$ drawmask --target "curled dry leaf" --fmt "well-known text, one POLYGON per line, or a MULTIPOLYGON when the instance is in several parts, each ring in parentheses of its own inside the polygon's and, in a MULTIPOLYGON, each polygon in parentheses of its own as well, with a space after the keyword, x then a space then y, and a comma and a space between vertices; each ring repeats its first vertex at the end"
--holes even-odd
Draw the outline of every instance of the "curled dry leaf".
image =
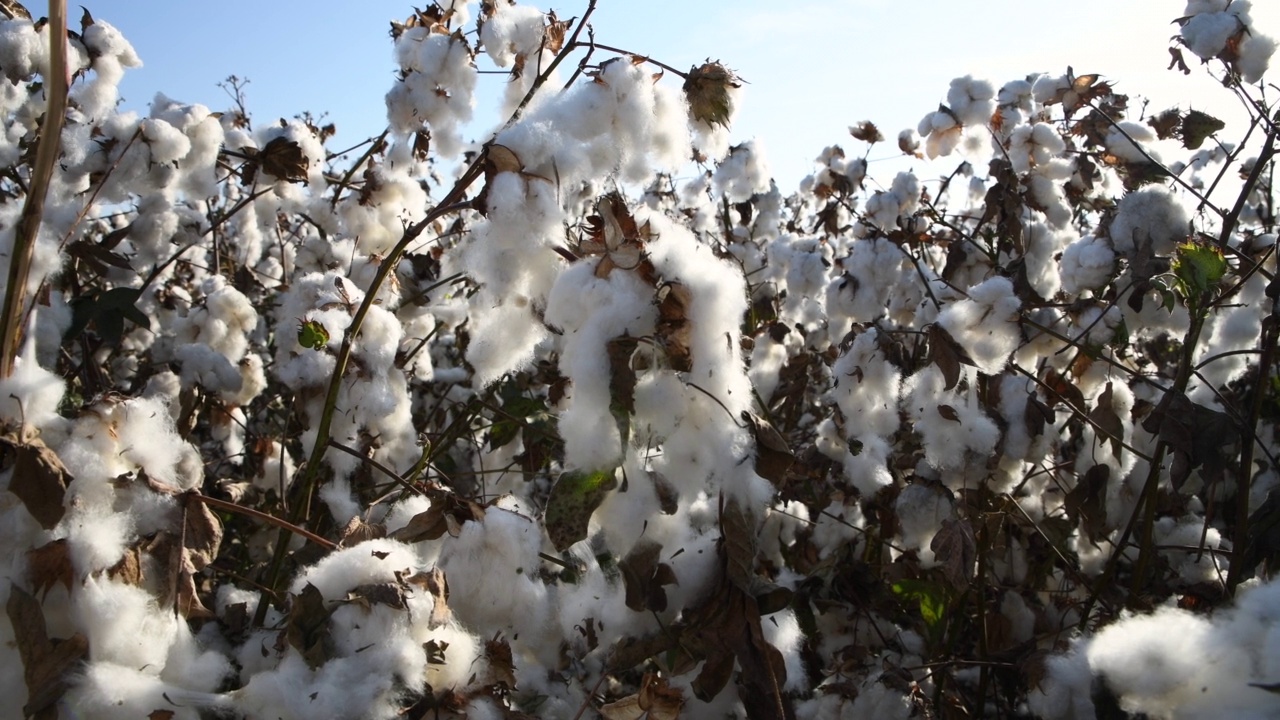
POLYGON ((10 590, 6 611, 14 633, 14 642, 22 661, 24 678, 28 691, 28 700, 23 709, 24 716, 38 720, 56 720, 59 715, 56 704, 67 688, 69 677, 81 660, 88 656, 88 640, 78 633, 65 640, 52 639, 48 637, 42 608, 37 600, 15 584, 10 590))
POLYGON ((298 595, 293 596, 284 632, 285 640, 298 651, 311 669, 317 669, 327 661, 332 655, 330 631, 328 621, 331 611, 325 607, 325 601, 319 590, 309 582, 298 595))
POLYGON ((782 435, 767 419, 745 411, 741 415, 752 429, 756 446, 755 472, 779 487, 784 484, 788 471, 796 459, 795 455, 790 449, 782 435))
POLYGON ((691 371, 693 366, 691 350, 692 329, 687 315, 692 303, 692 294, 686 285, 678 282, 670 282, 660 288, 657 296, 659 317, 655 333, 656 338, 666 354, 669 365, 672 369, 683 372, 691 371))
POLYGON ((64 500, 67 488, 72 479, 69 473, 56 454, 37 437, 24 439, 12 432, 0 433, 0 468, 13 468, 8 490, 20 500, 32 516, 47 530, 57 525, 65 513, 64 500))
POLYGON ((663 586, 677 583, 675 575, 669 565, 658 562, 663 545, 642 537, 618 564, 624 581, 626 606, 630 609, 639 612, 653 611, 662 612, 667 609, 667 596, 663 586))

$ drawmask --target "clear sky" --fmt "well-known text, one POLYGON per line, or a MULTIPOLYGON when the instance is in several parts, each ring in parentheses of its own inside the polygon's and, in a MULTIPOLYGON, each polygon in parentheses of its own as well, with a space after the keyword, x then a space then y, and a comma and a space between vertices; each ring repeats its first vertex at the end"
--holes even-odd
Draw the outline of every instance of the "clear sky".
MULTIPOLYGON (((785 192, 810 171, 812 160, 826 144, 856 145, 846 128, 859 120, 873 120, 889 139, 943 102, 951 78, 971 73, 999 85, 1034 72, 1102 73, 1121 92, 1150 96, 1152 112, 1174 105, 1199 108, 1239 122, 1243 114, 1186 53, 1196 72, 1190 78, 1167 69, 1169 38, 1178 31, 1172 22, 1186 6, 1181 0, 722 0, 601 0, 593 21, 598 41, 650 55, 682 70, 708 58, 721 60, 749 82, 735 130, 737 139, 760 138, 785 192)), ((409 16, 412 3, 399 0, 334 1, 238 0, 199 3, 181 0, 83 0, 94 15, 117 26, 133 44, 146 66, 128 73, 122 87, 126 106, 143 112, 156 92, 223 110, 229 101, 216 84, 230 74, 249 78, 248 105, 258 124, 309 110, 337 124, 339 135, 329 146, 334 150, 380 132, 385 124, 384 95, 394 78, 388 20, 409 16)), ((503 77, 489 74, 480 83, 491 92, 481 96, 473 137, 479 139, 496 118, 484 98, 497 96, 503 77)), ((1255 25, 1271 35, 1280 35, 1280 0, 1254 2, 1255 25)), ((566 18, 581 15, 587 0, 536 5, 566 18)), ((872 153, 872 159, 896 157, 892 142, 872 153)), ((42 14, 39 3, 30 2, 34 15, 42 14)), ((80 10, 70 9, 73 26, 80 10)))

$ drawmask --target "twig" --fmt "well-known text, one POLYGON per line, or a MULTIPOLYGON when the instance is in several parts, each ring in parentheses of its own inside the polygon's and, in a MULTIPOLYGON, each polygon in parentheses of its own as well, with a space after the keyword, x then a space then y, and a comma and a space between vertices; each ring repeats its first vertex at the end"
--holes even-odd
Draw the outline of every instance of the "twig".
POLYGON ((305 529, 274 516, 251 508, 204 495, 194 493, 190 496, 208 505, 225 511, 243 515, 272 525, 290 533, 298 535, 315 544, 327 550, 333 550, 337 548, 336 544, 305 529))

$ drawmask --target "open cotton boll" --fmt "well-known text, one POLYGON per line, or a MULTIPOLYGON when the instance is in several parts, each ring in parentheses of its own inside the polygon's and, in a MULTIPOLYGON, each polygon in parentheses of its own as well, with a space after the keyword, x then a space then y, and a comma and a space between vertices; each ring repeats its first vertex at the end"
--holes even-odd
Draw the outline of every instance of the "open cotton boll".
POLYGON ((226 707, 228 703, 224 697, 207 693, 189 691, 166 682, 145 670, 113 662, 93 661, 88 664, 84 673, 67 692, 59 704, 75 718, 93 718, 97 720, 135 720, 142 718, 163 716, 172 720, 198 720, 205 716, 204 711, 226 707))
POLYGON ((336 720, 391 720, 399 716, 398 692, 393 669, 384 653, 374 653, 366 658, 361 655, 333 658, 314 670, 310 669, 300 654, 291 648, 274 670, 254 674, 245 687, 232 693, 233 707, 248 716, 286 720, 305 720, 319 716, 336 720))
POLYGON ((89 640, 91 658, 96 661, 105 661, 136 668, 150 667, 156 674, 165 667, 170 648, 178 632, 177 625, 182 621, 170 611, 159 608, 151 594, 141 588, 91 576, 72 595, 76 626, 89 640))
POLYGON ((1236 66, 1241 75, 1243 82, 1251 84, 1259 82, 1269 67, 1269 63, 1277 48, 1277 42, 1274 38, 1254 31, 1247 32, 1239 47, 1239 57, 1236 62, 1236 66))
POLYGON ((841 493, 836 493, 830 504, 819 513, 812 527, 812 539, 819 552, 820 559, 828 557, 847 543, 852 542, 856 544, 863 538, 866 519, 856 498, 845 498, 841 493))
POLYGON ((1033 222, 1027 229, 1025 235, 1026 252, 1024 256, 1027 278, 1032 287, 1041 298, 1052 299, 1061 287, 1062 280, 1057 258, 1061 254, 1063 247, 1080 238, 1074 229, 1059 230, 1042 222, 1033 222))
POLYGON ((517 58, 537 52, 543 41, 545 26, 545 15, 538 9, 530 5, 494 3, 487 5, 480 21, 480 39, 484 49, 496 66, 503 68, 510 66, 517 58))
POLYGON ((1031 167, 1046 164, 1063 152, 1065 143, 1054 127, 1046 123, 1038 123, 1020 125, 1014 128, 1008 141, 1008 156, 1015 172, 1021 173, 1029 171, 1031 167))
POLYGON ((536 577, 540 562, 538 554, 542 544, 542 530, 514 496, 505 496, 487 510, 482 521, 464 523, 457 537, 442 547, 439 564, 448 578, 452 598, 466 599, 453 606, 458 618, 469 627, 485 634, 516 628, 533 630, 547 619, 539 616, 546 610, 546 586, 536 577))
POLYGON ((185 460, 190 444, 179 436, 164 401, 158 398, 134 398, 123 403, 124 413, 123 421, 116 428, 121 457, 141 468, 150 478, 182 490, 192 489, 203 479, 202 475, 192 476, 185 460))
MULTIPOLYGON (((890 311, 890 297, 894 290, 905 285, 901 280, 903 264, 906 259, 900 249, 884 238, 856 239, 849 247, 849 254, 838 261, 845 274, 832 279, 827 289, 826 310, 832 321, 837 318, 851 322, 872 322, 882 317, 890 311)), ((848 330, 847 322, 832 322, 832 342, 838 342, 848 330)))
POLYGON ((558 426, 565 443, 565 466, 573 468, 594 469, 617 463, 621 451, 611 412, 611 375, 608 342, 620 336, 640 337, 652 334, 656 313, 652 288, 635 273, 615 269, 602 279, 593 276, 594 263, 579 262, 561 274, 549 297, 545 315, 547 323, 562 330, 563 347, 560 359, 560 371, 571 380, 567 406, 560 416, 558 426))
POLYGON ((1115 252, 1105 239, 1092 236, 1086 236, 1069 243, 1062 252, 1060 263, 1061 288, 1068 293, 1077 294, 1083 291, 1100 289, 1108 281, 1115 270, 1115 252))
POLYGON ((879 348, 879 331, 873 327, 857 335, 850 347, 836 361, 832 369, 834 385, 830 393, 844 416, 846 433, 851 436, 872 433, 887 437, 897 430, 900 422, 898 411, 901 375, 896 366, 888 362, 879 348))
POLYGON ((1225 48, 1230 38, 1242 29, 1242 24, 1237 16, 1228 12, 1202 12, 1191 17, 1183 24, 1179 34, 1185 46, 1202 59, 1207 60, 1218 56, 1225 48))
POLYGON ((426 26, 405 29, 396 41, 396 59, 401 68, 401 76, 386 95, 387 115, 392 128, 399 134, 409 135, 424 127, 429 128, 435 148, 445 157, 455 157, 461 148, 461 127, 472 118, 477 73, 468 43, 461 35, 436 33, 426 26))
POLYGON ((361 585, 394 582, 395 572, 418 566, 417 558, 411 546, 389 539, 382 538, 368 541, 330 553, 317 563, 304 569, 290 585, 290 593, 299 594, 307 584, 313 585, 329 601, 344 599, 347 592, 361 585))
POLYGON ((1161 185, 1149 185, 1139 190, 1128 194, 1120 202, 1115 216, 1110 227, 1110 238, 1117 253, 1130 257, 1143 245, 1151 242, 1152 252, 1158 256, 1167 256, 1173 252, 1176 244, 1187 237, 1190 227, 1190 217, 1185 207, 1171 191, 1161 185))
POLYGON ((753 140, 731 149, 728 156, 717 166, 712 179, 716 191, 731 203, 741 203, 750 200, 753 195, 767 192, 770 186, 771 171, 762 146, 758 140, 753 140))
POLYGON ((174 350, 174 358, 181 366, 181 379, 185 387, 199 386, 213 393, 235 393, 240 390, 243 380, 238 370, 229 359, 204 343, 198 343, 178 345, 174 350))
POLYGON ((26 81, 48 64, 48 31, 47 24, 37 33, 31 19, 17 18, 0 22, 0 65, 6 77, 15 85, 26 81))
POLYGON ((40 429, 59 419, 58 408, 65 391, 65 383, 62 378, 41 367, 36 360, 35 343, 28 341, 22 354, 15 361, 12 374, 0 380, 0 423, 23 424, 40 429))
POLYGON ((953 503, 942 489, 922 483, 910 483, 900 492, 893 506, 899 522, 899 531, 903 548, 918 550, 922 569, 937 565, 933 550, 930 546, 943 521, 956 518, 953 503))
POLYGON ((1039 683, 1030 689, 1027 700, 1029 708, 1038 717, 1048 720, 1095 720, 1096 713, 1092 698, 1093 677, 1085 651, 1088 643, 1082 643, 1067 654, 1050 656, 1044 662, 1044 674, 1039 683))
POLYGON ((1020 331, 1016 321, 1021 302, 1014 293, 1013 285, 1007 278, 996 276, 970 288, 966 298, 950 304, 941 311, 937 321, 966 352, 981 372, 991 375, 999 374, 1020 342, 1020 331))
POLYGON ((984 80, 976 80, 970 74, 960 78, 956 78, 951 81, 947 97, 948 104, 963 125, 984 125, 989 122, 995 108, 994 98, 996 93, 992 84, 984 80))

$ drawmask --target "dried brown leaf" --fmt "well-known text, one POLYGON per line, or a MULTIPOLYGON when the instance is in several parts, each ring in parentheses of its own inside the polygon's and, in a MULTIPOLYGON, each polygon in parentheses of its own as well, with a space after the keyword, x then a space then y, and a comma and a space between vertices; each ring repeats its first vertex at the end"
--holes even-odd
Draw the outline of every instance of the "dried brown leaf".
POLYGON ((657 341, 665 351, 669 365, 672 369, 683 372, 691 371, 693 366, 691 351, 692 329, 688 317, 688 313, 693 301, 692 293, 686 285, 678 282, 669 282, 660 288, 657 295, 659 316, 655 333, 657 341))
POLYGON ((78 632, 67 640, 50 639, 47 634, 46 623, 41 606, 34 597, 15 585, 10 587, 9 599, 6 605, 6 611, 14 633, 14 641, 22 661, 24 678, 28 691, 28 700, 22 711, 26 717, 41 720, 56 720, 59 714, 55 705, 68 687, 68 677, 88 654, 88 640, 78 632))
POLYGON ((68 552, 68 544, 66 539, 57 539, 31 550, 27 554, 28 575, 34 592, 44 597, 53 586, 61 584, 70 592, 72 581, 72 566, 68 552))
POLYGON ((744 410, 742 416, 752 430, 756 448, 755 472, 776 486, 781 487, 784 483, 788 472, 796 458, 781 434, 768 420, 744 410))
POLYGON ((299 652, 310 668, 317 669, 327 661, 332 655, 330 632, 328 624, 330 612, 325 606, 324 598, 318 589, 308 582, 299 594, 293 596, 284 633, 286 641, 299 652))
POLYGON ((28 511, 45 530, 52 529, 62 518, 65 512, 64 502, 66 490, 72 479, 69 473, 55 452, 44 444, 39 438, 23 439, 11 432, 0 434, 0 467, 12 465, 12 473, 8 490, 21 501, 28 511))
POLYGON ((973 573, 977 556, 977 547, 973 529, 965 519, 948 518, 942 521, 941 526, 931 542, 930 548, 941 565, 942 572, 952 586, 958 589, 967 588, 973 573))

